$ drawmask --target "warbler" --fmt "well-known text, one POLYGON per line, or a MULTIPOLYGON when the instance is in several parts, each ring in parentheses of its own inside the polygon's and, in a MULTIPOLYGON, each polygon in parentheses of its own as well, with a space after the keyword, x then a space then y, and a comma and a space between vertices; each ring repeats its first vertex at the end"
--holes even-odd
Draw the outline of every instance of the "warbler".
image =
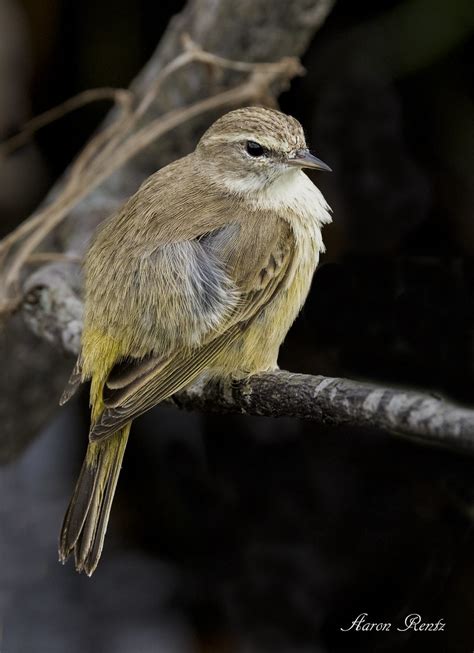
POLYGON ((323 244, 320 228, 331 221, 329 205, 302 168, 330 171, 328 166, 308 151, 302 126, 295 118, 267 108, 249 107, 223 114, 203 135, 194 152, 152 174, 118 212, 99 227, 84 262, 85 304, 81 351, 60 403, 67 401, 81 383, 90 381, 91 426, 86 456, 61 529, 59 555, 62 562, 74 551, 76 569, 91 575, 98 564, 132 420, 176 392, 193 383, 202 374, 221 377, 241 377, 277 368, 279 347, 306 299, 323 244))

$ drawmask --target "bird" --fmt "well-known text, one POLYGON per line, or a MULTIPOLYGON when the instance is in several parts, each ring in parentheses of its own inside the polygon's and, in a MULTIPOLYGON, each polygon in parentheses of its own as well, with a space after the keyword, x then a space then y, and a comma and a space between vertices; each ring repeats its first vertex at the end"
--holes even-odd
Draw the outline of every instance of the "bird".
POLYGON ((331 210, 322 194, 302 169, 330 171, 330 167, 309 151, 300 121, 275 109, 253 106, 231 111, 218 118, 204 133, 192 153, 153 173, 117 212, 100 224, 84 259, 84 318, 80 353, 60 402, 68 401, 82 383, 90 383, 91 426, 85 459, 63 522, 59 543, 59 559, 64 563, 73 553, 77 571, 92 575, 99 562, 132 421, 178 391, 196 382, 203 375, 220 378, 241 378, 278 368, 278 350, 306 299, 324 245, 320 229, 331 221, 331 210))

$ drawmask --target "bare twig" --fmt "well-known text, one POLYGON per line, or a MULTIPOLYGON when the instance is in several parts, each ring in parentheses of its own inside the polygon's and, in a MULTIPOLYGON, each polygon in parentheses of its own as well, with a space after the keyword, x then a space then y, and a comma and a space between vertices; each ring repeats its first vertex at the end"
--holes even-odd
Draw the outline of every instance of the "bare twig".
POLYGON ((131 109, 132 100, 129 91, 106 89, 100 89, 95 93, 83 94, 38 118, 34 124, 36 128, 91 99, 114 97, 123 109, 121 117, 111 123, 94 137, 73 164, 64 187, 55 199, 6 238, 0 245, 0 262, 3 266, 0 276, 0 313, 9 313, 21 303, 20 283, 23 267, 30 261, 35 250, 78 202, 95 189, 118 168, 162 135, 198 115, 211 110, 244 103, 261 101, 270 95, 272 85, 276 79, 287 81, 304 71, 296 58, 285 58, 278 62, 251 64, 231 61, 203 51, 187 37, 185 43, 187 50, 165 67, 136 109, 131 109), (198 62, 248 73, 248 79, 236 87, 159 117, 135 131, 133 129, 148 107, 167 78, 179 69, 192 62, 198 62), (13 245, 17 245, 16 250, 12 252, 13 245))
POLYGON ((30 255, 27 262, 31 264, 57 262, 61 262, 80 263, 82 258, 78 255, 72 253, 54 252, 35 252, 30 255))
MULTIPOLYGON (((127 91, 119 89, 98 89, 95 91, 85 92, 39 117, 35 127, 37 129, 67 112, 94 100, 113 97, 122 109, 122 115, 90 141, 73 165, 68 179, 63 189, 53 201, 44 208, 36 213, 3 239, 0 243, 0 314, 13 312, 21 300, 19 286, 22 268, 26 262, 30 260, 34 250, 59 223, 80 198, 87 193, 86 182, 82 183, 82 175, 105 142, 110 141, 119 132, 131 109, 131 94, 127 91), (19 242, 18 250, 11 254, 19 242)), ((24 134, 30 133, 34 128, 30 127, 24 134)))
POLYGON ((106 88, 99 88, 95 89, 89 89, 76 95, 62 103, 54 107, 35 117, 24 124, 20 132, 0 144, 0 157, 5 157, 9 155, 17 149, 29 141, 35 132, 65 116, 69 113, 83 107, 89 103, 106 100, 110 100, 118 104, 125 105, 130 92, 122 89, 106 88))

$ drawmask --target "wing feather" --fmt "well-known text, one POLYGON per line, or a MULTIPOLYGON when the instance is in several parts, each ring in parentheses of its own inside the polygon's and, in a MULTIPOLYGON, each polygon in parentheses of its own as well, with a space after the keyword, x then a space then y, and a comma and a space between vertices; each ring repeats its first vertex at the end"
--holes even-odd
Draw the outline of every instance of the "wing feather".
POLYGON ((149 358, 142 361, 137 361, 135 369, 130 361, 123 376, 111 373, 111 382, 107 381, 104 396, 105 409, 96 422, 91 426, 90 437, 91 441, 99 441, 108 437, 127 423, 194 381, 204 370, 212 366, 225 349, 232 346, 241 336, 249 321, 253 320, 272 299, 285 282, 292 260, 292 248, 287 246, 284 252, 279 251, 277 256, 270 254, 268 261, 258 276, 258 287, 250 290, 242 296, 232 315, 224 332, 198 347, 188 351, 182 350, 175 353, 166 361, 156 359, 156 366, 149 358), (123 381, 118 383, 117 378, 123 381))
POLYGON ((100 441, 110 436, 132 419, 137 417, 195 380, 207 367, 211 366, 225 347, 231 345, 241 334, 242 324, 236 324, 223 334, 202 347, 184 357, 174 356, 163 371, 142 377, 140 384, 135 382, 132 387, 127 389, 126 393, 122 390, 120 395, 116 396, 114 400, 109 399, 104 410, 97 422, 92 425, 89 437, 91 441, 100 441))

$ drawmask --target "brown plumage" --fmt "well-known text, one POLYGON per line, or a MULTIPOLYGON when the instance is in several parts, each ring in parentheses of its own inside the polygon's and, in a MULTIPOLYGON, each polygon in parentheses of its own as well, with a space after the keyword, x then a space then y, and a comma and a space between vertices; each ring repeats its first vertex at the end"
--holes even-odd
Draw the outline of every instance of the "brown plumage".
POLYGON ((241 376, 276 367, 279 347, 306 298, 322 247, 320 227, 330 219, 326 202, 301 167, 328 168, 308 153, 301 125, 294 119, 276 111, 253 107, 228 113, 210 127, 193 153, 152 175, 121 209, 99 229, 85 260, 85 312, 81 354, 63 398, 67 401, 81 381, 91 380, 92 421, 87 455, 63 524, 59 552, 63 562, 74 549, 77 570, 92 574, 99 560, 117 480, 132 420, 170 395, 196 380, 202 373, 241 376))

